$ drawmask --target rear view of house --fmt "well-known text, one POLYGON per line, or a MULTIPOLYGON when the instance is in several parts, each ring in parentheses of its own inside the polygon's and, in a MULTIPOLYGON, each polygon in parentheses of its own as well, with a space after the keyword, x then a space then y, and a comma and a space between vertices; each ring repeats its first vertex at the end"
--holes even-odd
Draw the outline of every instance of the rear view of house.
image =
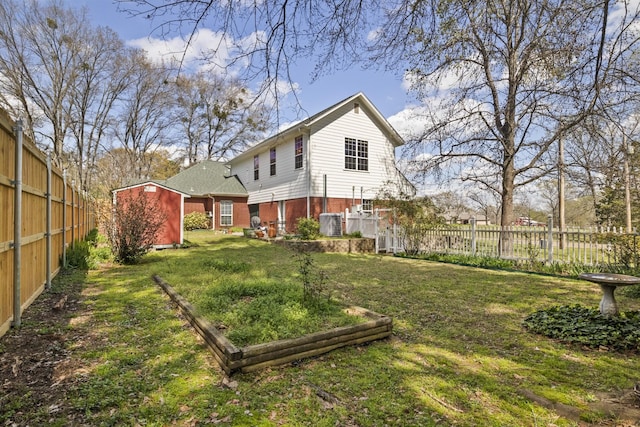
POLYGON ((318 218, 321 213, 340 213, 357 205, 365 211, 372 209, 372 202, 383 189, 400 190, 413 192, 414 188, 396 168, 394 150, 404 143, 402 139, 364 94, 358 93, 259 143, 230 161, 230 173, 238 178, 248 193, 248 207, 251 217, 258 216, 265 223, 277 223, 280 232, 295 231, 297 219, 303 217, 318 218))
MULTIPOLYGON (((148 187, 166 207, 172 219, 169 228, 181 227, 184 215, 199 211, 210 218, 209 227, 216 230, 250 226, 252 218, 259 217, 263 225, 277 226, 279 233, 295 232, 298 218, 319 218, 320 213, 343 213, 347 209, 356 209, 367 212, 373 210, 373 202, 383 190, 393 193, 415 193, 415 189, 397 169, 395 163, 395 149, 404 143, 402 139, 364 94, 358 93, 259 143, 226 163, 207 160, 192 166, 165 181, 152 181, 113 191, 115 193, 148 187)), ((158 246, 176 242, 177 236, 164 237, 158 246)))

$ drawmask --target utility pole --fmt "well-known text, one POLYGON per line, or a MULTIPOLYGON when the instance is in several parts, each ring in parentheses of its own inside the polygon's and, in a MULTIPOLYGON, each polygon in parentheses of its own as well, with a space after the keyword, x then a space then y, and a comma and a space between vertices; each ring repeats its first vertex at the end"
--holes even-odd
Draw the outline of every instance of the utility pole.
POLYGON ((564 157, 564 142, 562 136, 559 139, 558 175, 558 225, 560 234, 559 245, 559 249, 564 249, 566 246, 565 225, 565 196, 564 157))
POLYGON ((629 155, 633 153, 632 147, 628 146, 627 141, 626 134, 623 133, 623 140, 622 144, 623 154, 623 161, 625 189, 625 197, 626 219, 626 233, 632 233, 631 208, 630 182, 629 159, 629 155))

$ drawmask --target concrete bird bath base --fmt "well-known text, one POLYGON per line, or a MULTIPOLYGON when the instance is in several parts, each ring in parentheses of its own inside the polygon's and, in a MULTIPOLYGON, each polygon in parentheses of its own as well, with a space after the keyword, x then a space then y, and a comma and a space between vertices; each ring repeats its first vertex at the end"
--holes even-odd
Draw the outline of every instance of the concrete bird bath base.
POLYGON ((606 273, 581 273, 578 278, 598 284, 603 292, 603 296, 599 306, 600 312, 605 316, 610 317, 617 316, 619 313, 614 294, 616 287, 623 286, 627 286, 640 284, 640 277, 618 274, 606 273))

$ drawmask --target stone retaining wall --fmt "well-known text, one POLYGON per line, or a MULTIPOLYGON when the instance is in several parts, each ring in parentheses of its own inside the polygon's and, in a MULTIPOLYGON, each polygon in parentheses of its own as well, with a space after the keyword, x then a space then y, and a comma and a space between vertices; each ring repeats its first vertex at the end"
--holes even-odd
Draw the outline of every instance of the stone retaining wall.
POLYGON ((375 253, 375 240, 371 238, 352 238, 350 239, 341 239, 319 240, 308 241, 292 240, 273 240, 272 242, 293 250, 298 250, 303 248, 310 252, 331 252, 354 253, 375 253))

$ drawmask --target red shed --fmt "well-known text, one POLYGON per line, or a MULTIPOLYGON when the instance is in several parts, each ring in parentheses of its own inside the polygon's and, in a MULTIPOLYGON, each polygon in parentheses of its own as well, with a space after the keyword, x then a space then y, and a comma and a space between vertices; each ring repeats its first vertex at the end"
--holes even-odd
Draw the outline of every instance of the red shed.
POLYGON ((154 248, 168 248, 183 244, 184 240, 183 226, 184 208, 184 199, 191 196, 186 194, 155 181, 147 181, 141 183, 113 190, 113 202, 115 205, 118 201, 127 197, 136 197, 143 191, 147 196, 155 199, 159 204, 161 210, 166 214, 166 221, 163 228, 159 233, 154 244, 154 248))

